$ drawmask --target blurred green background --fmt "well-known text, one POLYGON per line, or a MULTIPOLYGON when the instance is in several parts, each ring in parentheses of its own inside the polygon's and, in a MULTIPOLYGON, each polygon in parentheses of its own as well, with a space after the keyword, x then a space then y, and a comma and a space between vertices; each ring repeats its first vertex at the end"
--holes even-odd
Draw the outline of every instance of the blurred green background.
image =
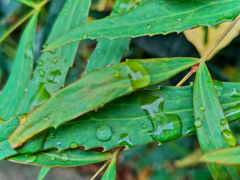
MULTIPOLYGON (((195 164, 193 159, 200 155, 199 147, 196 135, 183 138, 158 146, 157 143, 148 144, 125 151, 118 157, 118 180, 160 180, 164 179, 175 180, 205 180, 212 179, 205 164, 195 164)), ((152 37, 141 37, 133 39, 130 45, 129 50, 124 53, 122 60, 139 58, 174 57, 199 57, 199 54, 195 47, 188 41, 183 33, 178 34, 172 33, 164 36, 160 35, 152 37)), ((238 82, 240 79, 240 35, 232 40, 230 44, 218 52, 207 65, 214 79, 227 82, 238 82)), ((66 0, 51 0, 49 4, 41 11, 38 23, 35 48, 35 67, 43 46, 60 11, 66 0)), ((3 88, 11 72, 19 39, 26 23, 24 23, 0 44, 0 88, 3 88)), ((36 179, 41 167, 13 163, 4 160, 0 162, 0 180, 29 180, 36 179)), ((100 168, 102 163, 73 168, 51 169, 45 180, 81 180, 90 179, 95 172, 100 168)), ((7 0, 0 0, 0 35, 1 37, 8 28, 19 20, 30 8, 21 4, 7 0)), ((74 63, 67 76, 66 85, 71 83, 79 79, 87 64, 88 60, 96 45, 97 41, 86 40, 81 42, 74 63)), ((100 19, 109 15, 113 4, 113 0, 92 0, 92 4, 88 20, 100 19)), ((159 85, 166 86, 175 86, 184 76, 190 70, 187 70, 159 85)), ((240 123, 236 122, 230 125, 238 140, 240 137, 237 133, 240 129, 240 123)), ((194 82, 194 75, 184 84, 188 86, 189 82, 194 82)))

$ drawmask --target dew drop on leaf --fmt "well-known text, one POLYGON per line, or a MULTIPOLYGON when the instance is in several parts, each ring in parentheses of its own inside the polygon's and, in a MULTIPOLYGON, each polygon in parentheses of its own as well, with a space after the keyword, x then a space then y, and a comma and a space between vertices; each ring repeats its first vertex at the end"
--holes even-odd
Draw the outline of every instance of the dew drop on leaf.
POLYGON ((206 110, 205 107, 200 106, 199 108, 201 111, 205 111, 206 110))
POLYGON ((191 134, 196 133, 196 126, 194 125, 195 126, 188 127, 186 133, 186 135, 190 135, 191 134))
POLYGON ((182 21, 182 18, 180 17, 179 16, 177 20, 179 21, 182 21))
POLYGON ((226 123, 226 119, 221 119, 220 122, 220 123, 223 127, 226 123))
POLYGON ((52 50, 48 51, 49 53, 54 54, 56 53, 56 50, 52 50))
POLYGON ((231 97, 234 98, 239 98, 240 97, 240 93, 238 89, 234 88, 233 88, 231 93, 231 97))
POLYGON ((88 36, 87 35, 83 35, 82 38, 84 40, 88 38, 88 36))
POLYGON ((31 59, 32 59, 34 54, 33 51, 33 46, 32 42, 28 42, 26 48, 25 53, 25 57, 31 59))
POLYGON ((50 118, 48 117, 44 117, 43 120, 44 121, 46 122, 50 120, 50 118))
POLYGON ((110 139, 112 135, 112 133, 110 127, 105 125, 102 125, 98 127, 96 131, 96 135, 98 139, 102 141, 106 141, 110 139))
POLYGON ((118 143, 119 145, 126 146, 128 148, 130 148, 132 145, 132 143, 129 135, 125 133, 123 133, 119 136, 118 143))
POLYGON ((38 69, 38 72, 41 77, 44 77, 45 75, 45 71, 42 69, 38 69))
POLYGON ((166 63, 170 62, 170 58, 166 58, 162 59, 162 61, 166 63))
POLYGON ((147 26, 148 30, 149 29, 152 27, 149 23, 147 26))
POLYGON ((49 72, 47 80, 49 80, 47 81, 55 84, 61 81, 60 80, 62 74, 60 70, 55 70, 57 71, 53 71, 49 72))
POLYGON ((58 56, 56 56, 55 58, 54 56, 53 64, 56 64, 58 61, 58 56))
POLYGON ((144 124, 142 124, 142 129, 146 129, 146 125, 144 124))
POLYGON ((70 148, 77 148, 78 146, 79 145, 75 142, 73 142, 70 144, 70 148))
POLYGON ((217 91, 219 97, 222 93, 223 91, 223 83, 215 80, 214 83, 215 88, 217 91))
POLYGON ((111 65, 112 64, 107 64, 103 67, 110 67, 111 65))
POLYGON ((23 117, 19 120, 19 125, 22 125, 26 123, 27 119, 27 115, 23 117))
POLYGON ((237 146, 236 145, 237 143, 235 138, 232 133, 228 130, 223 130, 222 133, 221 133, 227 144, 231 147, 237 146))
POLYGON ((54 161, 55 159, 55 157, 51 157, 51 160, 54 161))
POLYGON ((202 126, 202 122, 200 118, 198 118, 194 121, 194 125, 198 128, 200 128, 202 126))
POLYGON ((164 99, 162 98, 146 95, 141 97, 143 98, 142 99, 140 105, 143 110, 144 110, 152 124, 153 129, 149 131, 148 132, 148 136, 149 135, 155 140, 161 143, 174 139, 181 136, 182 134, 182 122, 180 116, 176 114, 170 114, 164 113, 164 99))
POLYGON ((37 160, 38 156, 36 155, 27 155, 27 160, 24 162, 29 163, 33 163, 37 160))
POLYGON ((65 153, 60 153, 61 159, 63 162, 67 162, 68 160, 69 159, 67 154, 65 153))
POLYGON ((44 63, 43 60, 38 60, 38 65, 39 67, 43 66, 44 63))

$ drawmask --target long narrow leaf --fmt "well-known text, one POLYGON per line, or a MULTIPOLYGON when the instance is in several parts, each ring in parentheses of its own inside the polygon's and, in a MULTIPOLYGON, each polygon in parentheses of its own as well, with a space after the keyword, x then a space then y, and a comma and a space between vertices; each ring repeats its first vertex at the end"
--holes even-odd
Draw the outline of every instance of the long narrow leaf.
POLYGON ((27 88, 29 84, 32 74, 32 73, 34 54, 35 37, 36 31, 36 26, 38 14, 37 12, 31 19, 28 24, 23 33, 21 38, 16 56, 13 69, 10 77, 0 97, 0 116, 4 119, 9 121, 10 117, 15 116, 19 110, 22 104, 22 102, 27 91, 27 88))
POLYGON ((38 179, 39 180, 43 180, 50 170, 52 168, 48 167, 42 167, 42 168, 39 174, 38 179))
POLYGON ((102 178, 100 179, 103 180, 115 180, 116 178, 116 158, 113 158, 110 163, 102 178))
MULTIPOLYGON (((211 151, 223 148, 235 146, 236 144, 236 140, 230 131, 230 129, 226 118, 221 106, 216 89, 215 88, 210 74, 205 64, 201 63, 198 70, 194 86, 194 103, 195 125, 197 128, 197 133, 199 142, 202 150, 204 154, 211 151)), ((221 166, 210 164, 208 164, 208 168, 215 179, 240 179, 239 167, 229 167, 221 166)))
POLYGON ((190 67, 198 62, 198 59, 192 58, 164 58, 160 59, 138 60, 130 60, 120 64, 114 65, 110 67, 101 69, 88 74, 80 80, 61 90, 53 93, 50 99, 46 101, 43 105, 39 107, 26 116, 21 118, 19 126, 9 138, 10 145, 14 148, 20 147, 24 142, 36 134, 50 127, 56 127, 65 122, 73 119, 88 112, 102 107, 107 103, 117 98, 135 91, 138 89, 153 85, 161 82, 190 67))
POLYGON ((46 49, 47 50, 55 49, 62 46, 75 41, 79 41, 83 39, 87 39, 108 38, 113 39, 125 37, 135 37, 147 35, 166 34, 172 32, 179 32, 199 26, 206 25, 211 26, 221 22, 232 20, 240 13, 240 2, 235 0, 213 0, 209 1, 201 0, 190 0, 186 1, 182 0, 156 0, 154 1, 150 1, 137 7, 128 13, 117 16, 111 16, 104 19, 87 23, 86 25, 80 26, 70 31, 49 45, 46 49))

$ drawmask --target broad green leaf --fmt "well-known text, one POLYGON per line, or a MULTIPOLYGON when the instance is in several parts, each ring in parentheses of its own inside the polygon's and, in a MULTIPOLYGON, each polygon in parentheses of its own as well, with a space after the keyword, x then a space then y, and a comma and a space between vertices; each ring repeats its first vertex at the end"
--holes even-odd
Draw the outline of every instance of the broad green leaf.
POLYGON ((19 122, 19 126, 9 138, 9 142, 13 148, 20 147, 24 142, 38 133, 50 127, 56 127, 65 122, 73 119, 88 112, 102 107, 107 103, 117 98, 135 91, 142 88, 156 84, 168 79, 183 70, 188 68, 197 63, 200 60, 193 58, 161 58, 159 59, 137 60, 131 60, 109 67, 100 69, 89 73, 85 76, 71 85, 61 90, 54 92, 49 100, 48 100, 29 114, 23 117, 19 122))
POLYGON ((71 149, 65 150, 60 152, 55 149, 51 150, 45 151, 38 153, 37 153, 30 155, 20 155, 9 158, 9 160, 16 162, 30 164, 43 166, 52 167, 69 167, 78 166, 95 163, 104 161, 112 157, 112 154, 108 153, 94 152, 86 151, 75 149, 71 149))
MULTIPOLYGON (((194 107, 195 122, 194 123, 197 128, 197 132, 199 143, 201 147, 203 154, 215 150, 223 148, 236 146, 236 140, 230 131, 228 123, 219 100, 217 92, 214 86, 214 84, 210 74, 205 64, 206 63, 201 63, 197 72, 194 87, 194 93, 193 97, 194 107)), ((212 175, 215 179, 240 179, 240 174, 239 167, 228 167, 210 164, 207 165, 212 175)))
MULTIPOLYGON (((63 86, 68 69, 73 63, 78 43, 75 43, 57 50, 53 52, 44 52, 41 57, 39 61, 39 66, 37 67, 33 76, 33 79, 28 87, 28 91, 24 99, 22 108, 20 113, 24 113, 28 112, 32 109, 31 106, 39 105, 49 98, 51 92, 56 90, 63 86), (49 74, 56 71, 57 69, 61 69, 61 75, 55 77, 58 83, 49 82, 47 74, 41 77, 41 70, 49 74)), ((71 11, 67 11, 67 13, 64 9, 62 13, 59 17, 56 22, 52 32, 49 37, 48 41, 51 41, 65 32, 74 27, 78 23, 80 24, 86 21, 90 4, 90 0, 85 1, 72 1, 65 4, 65 9, 71 9, 71 11)), ((12 155, 17 154, 17 152, 11 149, 9 144, 7 143, 7 139, 18 125, 18 122, 20 116, 14 117, 10 120, 11 122, 3 125, 5 126, 0 126, 1 132, 6 132, 3 134, 1 134, 0 141, 0 149, 3 149, 0 153, 0 159, 3 159, 12 155), (4 129, 7 127, 9 129, 4 129)), ((39 137, 34 137, 24 144, 23 148, 18 149, 19 152, 24 153, 32 153, 38 151, 43 148, 44 136, 46 136, 46 133, 41 134, 37 136, 39 137)))
MULTIPOLYGON (((161 87, 161 89, 155 90, 144 90, 138 91, 129 96, 125 96, 107 104, 96 112, 93 111, 81 116, 74 121, 68 122, 56 128, 49 128, 49 135, 46 140, 43 147, 39 150, 45 150, 55 148, 62 150, 70 148, 73 141, 77 143, 80 146, 84 146, 87 150, 96 147, 103 147, 105 151, 118 146, 124 146, 130 148, 155 141, 149 135, 153 129, 152 124, 141 107, 140 102, 151 97, 160 97, 164 99, 164 107, 163 111, 168 114, 178 114, 182 121, 182 127, 178 127, 182 131, 182 135, 178 138, 196 133, 196 127, 194 126, 193 107, 193 86, 179 87, 161 87), (96 136, 96 133, 99 127, 104 125, 109 127, 111 131, 111 137, 107 140, 103 141, 96 136), (121 137, 125 137, 125 141, 121 140, 121 137)), ((240 118, 240 97, 233 96, 233 92, 240 89, 240 83, 222 83, 218 82, 217 85, 221 103, 229 122, 233 122, 240 118)), ((7 140, 8 137, 16 127, 21 116, 20 117, 11 119, 11 120, 0 126, 0 132, 4 132, 0 136, 0 147, 1 151, 0 156, 0 160, 13 155, 17 154, 17 152, 11 148, 7 140)), ((166 133, 165 133, 169 139, 171 141, 175 131, 171 131, 166 133)), ((29 144, 26 149, 30 149, 36 147, 29 144)))
MULTIPOLYGON (((73 140, 80 146, 85 146, 86 149, 90 149, 96 147, 103 147, 105 151, 118 146, 124 146, 127 148, 137 146, 155 141, 151 135, 154 129, 151 119, 148 118, 145 111, 141 107, 143 103, 153 98, 163 98, 164 100, 163 112, 166 114, 175 114, 179 115, 182 122, 182 126, 179 126, 175 129, 163 129, 169 122, 164 122, 158 126, 164 130, 158 134, 166 137, 165 141, 170 141, 182 137, 196 133, 196 127, 194 126, 193 97, 193 86, 192 86, 180 87, 162 87, 158 90, 144 90, 138 91, 129 96, 127 96, 117 99, 110 103, 105 105, 105 107, 100 109, 96 112, 90 112, 83 116, 81 116, 74 121, 68 122, 60 126, 56 129, 52 128, 49 129, 49 135, 44 145, 44 149, 54 148, 63 149, 69 148, 71 143, 73 140), (111 138, 103 140, 96 133, 98 129, 103 126, 108 126, 111 131, 111 138)), ((240 89, 240 83, 222 83, 218 83, 218 90, 221 95, 220 100, 224 109, 227 118, 230 123, 240 118, 240 96, 233 98, 232 95, 233 89, 240 89)), ((159 112, 155 112, 156 116, 158 116, 159 112)))
MULTIPOLYGON (((96 47, 94 51, 89 60, 87 68, 85 70, 84 75, 88 72, 95 70, 108 65, 111 65, 119 63, 123 54, 126 49, 128 49, 131 39, 132 38, 123 38, 114 40, 104 39, 99 39, 96 47)), ((129 11, 132 6, 132 1, 134 0, 126 0, 124 1, 120 0, 116 0, 114 4, 112 15, 120 14, 129 11)))
POLYGON ((38 180, 43 180, 50 170, 52 168, 48 167, 42 167, 38 177, 38 180))
POLYGON ((203 162, 210 163, 218 164, 223 165, 240 165, 240 148, 238 145, 237 147, 231 148, 226 148, 213 151, 205 154, 206 155, 201 156, 199 160, 203 162))
POLYGON ((116 158, 113 158, 110 163, 102 178, 100 179, 103 180, 115 180, 116 178, 116 158))
POLYGON ((32 75, 33 62, 34 56, 34 49, 36 29, 36 25, 38 16, 37 12, 31 19, 25 29, 21 37, 14 64, 11 75, 9 78, 7 83, 0 97, 0 117, 1 117, 6 120, 9 120, 12 116, 16 115, 20 108, 23 100, 32 75))
POLYGON ((91 22, 73 29, 49 45, 45 50, 55 49, 62 46, 75 41, 79 41, 83 39, 89 39, 108 38, 113 39, 127 37, 136 37, 146 35, 152 36, 158 34, 165 34, 173 32, 181 32, 184 30, 193 28, 199 26, 206 25, 211 26, 221 22, 232 20, 240 13, 240 2, 235 0, 213 0, 209 1, 201 0, 190 0, 186 1, 182 0, 173 0, 169 1, 163 0, 156 0, 154 1, 150 1, 142 5, 140 5, 127 13, 116 16, 112 16, 96 21, 91 22))

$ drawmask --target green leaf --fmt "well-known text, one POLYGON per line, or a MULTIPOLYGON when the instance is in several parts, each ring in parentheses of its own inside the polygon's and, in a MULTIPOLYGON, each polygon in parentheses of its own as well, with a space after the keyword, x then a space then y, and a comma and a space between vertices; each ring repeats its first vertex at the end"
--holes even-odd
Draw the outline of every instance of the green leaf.
POLYGON ((45 102, 44 105, 40 106, 19 121, 19 126, 9 138, 9 142, 13 148, 20 147, 24 142, 38 133, 50 127, 56 127, 65 122, 73 119, 88 112, 102 107, 107 103, 117 98, 135 91, 138 89, 156 84, 168 79, 183 70, 188 68, 197 63, 200 60, 193 58, 161 58, 159 59, 137 60, 130 60, 123 63, 91 72, 78 81, 63 89, 53 93, 50 99, 45 102))
POLYGON ((38 180, 43 180, 50 170, 52 168, 48 167, 42 167, 38 177, 38 180))
POLYGON ((29 164, 36 165, 51 167, 71 167, 78 166, 95 163, 104 161, 112 157, 112 154, 108 153, 95 152, 79 150, 77 149, 71 149, 65 150, 60 152, 55 149, 54 150, 50 150, 30 155, 20 155, 13 157, 9 158, 9 160, 16 162, 29 164))
POLYGON ((110 163, 102 178, 100 179, 103 180, 115 180, 116 178, 116 158, 113 158, 110 163))
MULTIPOLYGON (((214 86, 213 81, 209 72, 205 64, 201 63, 197 72, 196 78, 194 86, 194 99, 193 97, 194 107, 195 121, 194 123, 197 128, 197 132, 199 143, 201 147, 203 154, 215 150, 223 148, 235 146, 236 144, 236 140, 230 131, 228 123, 219 101, 217 92, 214 86)), ((215 179, 240 179, 239 167, 228 167, 210 164, 207 165, 212 175, 215 179)))
POLYGON ((204 25, 212 26, 225 21, 233 20, 240 12, 239 8, 240 2, 233 0, 213 0, 209 1, 199 0, 188 0, 187 2, 183 0, 173 0, 169 1, 163 0, 157 0, 153 1, 150 1, 142 5, 140 5, 127 13, 116 16, 112 16, 96 21, 91 22, 73 29, 49 45, 45 50, 55 49, 62 46, 75 41, 79 41, 83 39, 89 39, 108 38, 113 39, 127 37, 135 37, 147 35, 165 34, 173 32, 181 32, 184 30, 204 25))
MULTIPOLYGON (((85 115, 81 116, 74 121, 68 122, 60 126, 56 129, 51 127, 49 130, 49 134, 44 144, 45 146, 38 150, 45 150, 55 148, 62 150, 70 148, 73 141, 77 143, 80 146, 84 146, 87 150, 96 147, 103 147, 105 151, 121 145, 130 148, 155 141, 147 134, 153 130, 152 124, 141 107, 140 102, 149 97, 160 97, 164 99, 164 112, 170 114, 178 114, 182 121, 182 127, 181 127, 182 135, 178 138, 196 133, 196 127, 194 126, 193 109, 193 86, 192 86, 180 87, 161 87, 161 89, 155 90, 144 90, 138 91, 129 96, 127 96, 117 99, 95 112, 90 112, 85 115), (96 135, 99 126, 107 126, 110 128, 112 135, 108 140, 104 141, 100 140, 96 135), (127 141, 122 141, 120 137, 123 137, 129 134, 127 141)), ((219 83, 217 84, 221 84, 223 90, 220 99, 223 108, 229 122, 233 122, 240 118, 240 97, 236 98, 232 98, 232 92, 236 89, 240 89, 240 83, 219 83)), ((17 154, 17 152, 11 148, 7 140, 8 137, 18 125, 18 122, 21 117, 20 115, 18 118, 14 118, 0 126, 0 138, 0 160, 13 155, 17 154)), ((35 147, 33 144, 28 144, 25 149, 30 149, 35 147)), ((167 135, 172 138, 172 132, 168 132, 167 135)))
POLYGON ((0 110, 0 116, 4 119, 9 121, 10 117, 15 116, 19 110, 22 104, 22 102, 26 93, 32 74, 33 63, 34 55, 34 49, 36 29, 36 26, 38 15, 36 12, 30 20, 23 33, 20 41, 15 60, 13 69, 10 77, 9 78, 7 83, 0 97, 0 103, 1 101, 0 110))
MULTIPOLYGON (((28 87, 28 91, 24 99, 22 108, 20 113, 24 113, 28 112, 32 109, 31 106, 39 105, 49 98, 51 92, 56 90, 63 86, 68 69, 73 63, 78 43, 73 44, 69 45, 55 51, 53 51, 57 53, 48 52, 44 52, 41 57, 39 61, 39 65, 36 69, 31 82, 28 87), (47 73, 43 78, 39 72, 39 71, 44 69, 44 72, 49 73, 57 69, 61 69, 61 76, 56 77, 58 81, 56 84, 48 81, 47 73), (58 62, 54 61, 57 59, 54 57, 58 57, 58 62), (61 55, 64 54, 64 57, 61 55), (55 64, 52 62, 56 62, 55 64)), ((59 17, 56 22, 52 32, 49 37, 47 42, 52 40, 76 26, 76 22, 80 24, 86 21, 91 0, 86 1, 75 1, 67 2, 64 8, 71 9, 71 11, 63 12, 59 17)), ((0 159, 3 159, 12 155, 17 154, 17 152, 11 148, 7 140, 13 131, 17 128, 19 119, 23 116, 21 115, 14 117, 7 123, 3 124, 3 126, 0 126, 1 132, 5 132, 0 135, 0 149, 2 150, 0 153, 0 159)), ((47 134, 43 132, 44 133, 37 136, 39 137, 34 137, 24 144, 22 148, 18 149, 19 152, 24 153, 33 153, 43 148, 44 137, 47 134)))
MULTIPOLYGON (((94 51, 89 60, 87 68, 85 70, 84 75, 88 72, 95 70, 108 65, 111 65, 119 63, 123 54, 126 49, 128 49, 131 39, 132 38, 123 38, 114 40, 104 39, 99 39, 96 47, 94 51)), ((113 11, 111 15, 114 15, 124 13, 128 11, 132 6, 132 0, 126 0, 124 1, 120 0, 116 0, 114 4, 113 11)))
POLYGON ((201 156, 199 160, 203 162, 209 163, 213 163, 215 164, 233 166, 240 165, 240 148, 238 145, 237 147, 231 148, 226 148, 213 151, 205 154, 206 155, 201 156))

